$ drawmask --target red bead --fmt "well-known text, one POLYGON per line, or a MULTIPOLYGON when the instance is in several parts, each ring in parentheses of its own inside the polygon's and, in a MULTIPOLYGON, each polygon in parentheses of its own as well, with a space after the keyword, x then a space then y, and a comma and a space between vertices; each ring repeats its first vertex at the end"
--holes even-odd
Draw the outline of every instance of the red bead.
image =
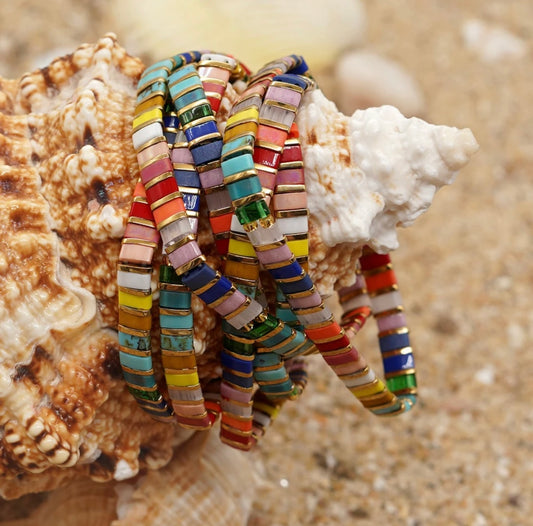
POLYGON ((149 202, 153 203, 171 193, 179 190, 178 186, 173 176, 171 176, 159 182, 153 186, 146 190, 147 198, 149 202))
POLYGON ((260 147, 256 147, 254 150, 253 159, 255 163, 259 164, 273 168, 278 168, 280 161, 280 153, 269 149, 260 147))
POLYGON ((136 217, 152 221, 154 221, 153 215, 151 210, 148 204, 144 203, 137 202, 133 202, 130 211, 130 217, 136 217))
POLYGON ((386 265, 390 263, 390 258, 388 254, 383 254, 372 253, 361 256, 359 260, 361 265, 361 269, 364 271, 369 270, 380 267, 386 265))
POLYGON ((284 148, 281 158, 280 162, 284 163, 285 162, 289 162, 302 161, 302 157, 301 148, 299 144, 295 144, 293 145, 289 145, 284 148))

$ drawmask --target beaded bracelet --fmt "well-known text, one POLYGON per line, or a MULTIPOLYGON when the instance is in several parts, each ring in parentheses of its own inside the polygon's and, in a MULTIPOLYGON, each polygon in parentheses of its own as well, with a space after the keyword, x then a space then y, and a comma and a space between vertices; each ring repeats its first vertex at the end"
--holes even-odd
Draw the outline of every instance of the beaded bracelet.
MULTIPOLYGON (((396 293, 390 262, 368 253, 361 258, 361 268, 375 302, 373 315, 382 317, 379 337, 389 390, 373 373, 324 304, 307 273, 307 208, 301 151, 294 121, 303 93, 314 85, 302 58, 293 55, 265 65, 249 82, 227 120, 223 139, 214 120, 228 81, 246 76, 247 70, 232 57, 218 54, 190 52, 162 61, 144 71, 138 86, 138 103, 133 124, 133 141, 138 157, 141 183, 137 184, 119 259, 119 335, 123 372, 129 388, 141 407, 158 419, 169 420, 175 412, 179 424, 197 429, 210 428, 216 413, 221 412, 221 440, 235 447, 248 450, 263 433, 283 402, 300 394, 307 381, 304 362, 296 356, 318 351, 360 401, 375 414, 395 414, 408 410, 415 401, 416 389, 412 356, 401 317, 379 306, 391 304, 386 294, 396 293), (211 385, 204 400, 197 373, 193 345, 193 324, 190 302, 191 291, 223 318, 222 380, 211 385), (150 355, 151 262, 160 238, 167 262, 160 269, 160 317, 162 358, 170 404, 156 383, 150 355), (196 240, 200 187, 205 194, 209 218, 218 252, 224 256, 224 274, 208 266, 196 240), (263 306, 258 267, 266 269, 276 285, 276 317, 263 306)), ((350 309, 343 317, 343 325, 352 328, 365 321, 370 309, 352 308, 353 298, 363 295, 361 291, 341 291, 340 302, 350 309)))

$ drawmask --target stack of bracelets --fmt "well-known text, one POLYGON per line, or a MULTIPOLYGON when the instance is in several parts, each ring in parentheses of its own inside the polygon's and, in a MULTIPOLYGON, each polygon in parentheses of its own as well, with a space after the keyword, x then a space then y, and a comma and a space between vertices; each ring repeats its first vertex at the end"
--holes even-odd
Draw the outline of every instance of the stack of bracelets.
POLYGON ((303 356, 319 352, 351 392, 374 414, 388 416, 408 411, 416 401, 415 369, 402 304, 389 256, 365 249, 356 270, 355 284, 338 291, 344 313, 340 324, 336 322, 307 273, 308 243, 308 214, 303 161, 295 118, 304 92, 315 87, 302 57, 292 55, 267 64, 252 77, 246 67, 230 56, 205 52, 187 52, 157 63, 146 69, 139 82, 132 138, 140 169, 118 262, 120 361, 128 388, 142 409, 158 420, 173 421, 195 430, 209 429, 220 414, 220 438, 224 443, 248 451, 263 434, 284 401, 298 397, 308 381, 303 356), (215 386, 202 391, 196 364, 191 293, 222 317, 223 339, 220 352, 223 379, 215 386), (380 380, 349 340, 371 313, 377 320, 386 381, 380 380), (159 388, 152 361, 152 260, 161 243, 164 258, 159 270, 159 315, 161 358, 166 386, 159 388), (196 241, 201 193, 205 198, 209 220, 223 271, 209 266, 196 241), (228 118, 223 135, 219 131, 215 118, 228 82, 247 82, 228 118), (261 268, 271 276, 276 292, 276 312, 270 313, 259 280, 261 268))

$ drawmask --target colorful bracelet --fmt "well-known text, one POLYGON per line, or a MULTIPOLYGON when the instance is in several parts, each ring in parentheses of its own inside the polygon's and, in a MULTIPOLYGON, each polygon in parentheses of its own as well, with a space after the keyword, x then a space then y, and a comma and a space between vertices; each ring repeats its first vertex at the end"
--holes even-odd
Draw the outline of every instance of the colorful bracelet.
POLYGON ((416 398, 413 360, 390 259, 367 251, 360 259, 360 272, 354 286, 340 291, 340 300, 345 309, 341 326, 333 318, 307 272, 308 244, 308 217, 303 160, 294 121, 304 92, 315 85, 302 58, 294 55, 269 63, 250 79, 248 70, 231 56, 191 51, 157 63, 144 71, 139 83, 132 138, 141 171, 119 257, 119 337, 124 378, 140 406, 156 418, 169 421, 175 413, 178 424, 196 429, 209 429, 217 413, 221 413, 220 440, 240 449, 248 449, 260 438, 285 401, 299 396, 307 382, 305 363, 299 356, 319 351, 352 393, 375 415, 391 415, 409 410, 416 398), (224 335, 220 354, 222 378, 201 390, 193 345, 194 320, 190 308, 191 292, 221 316, 224 335), (371 312, 378 319, 379 339, 387 384, 379 380, 350 342, 344 328, 356 333, 371 312), (165 262, 160 266, 159 305, 161 352, 166 387, 157 385, 151 357, 152 258, 161 241, 165 262), (223 258, 223 271, 208 266, 196 239, 201 191, 205 196, 217 251, 223 258), (247 79, 248 83, 228 117, 223 137, 214 118, 229 81, 247 79), (259 279, 259 268, 266 269, 276 288, 276 312, 269 313, 259 279))

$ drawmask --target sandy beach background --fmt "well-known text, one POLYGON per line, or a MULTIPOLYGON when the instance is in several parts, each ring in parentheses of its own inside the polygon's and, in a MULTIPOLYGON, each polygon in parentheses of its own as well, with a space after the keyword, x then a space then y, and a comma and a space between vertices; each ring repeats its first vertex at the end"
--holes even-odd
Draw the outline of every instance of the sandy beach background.
MULTIPOLYGON (((263 475, 249 526, 342 525, 369 526, 375 524, 415 526, 484 525, 527 526, 533 515, 533 354, 531 348, 533 341, 533 186, 530 179, 533 172, 533 4, 528 0, 457 0, 439 1, 407 0, 362 1, 366 14, 366 48, 396 62, 418 82, 426 102, 422 118, 434 123, 471 128, 481 149, 453 185, 440 191, 430 211, 400 235, 400 248, 393 256, 411 330, 419 378, 420 402, 414 411, 396 419, 378 419, 365 413, 321 361, 313 360, 308 388, 299 403, 287 405, 255 455, 263 475), (502 55, 502 42, 491 51, 494 40, 472 42, 480 25, 511 34, 516 45, 502 55)), ((0 3, 0 75, 13 78, 60 53, 72 51, 80 42, 93 41, 107 31, 117 31, 106 17, 106 2, 51 0, 46 2, 18 1, 0 3)), ((359 346, 378 365, 377 342, 370 328, 360 335, 359 346)))

